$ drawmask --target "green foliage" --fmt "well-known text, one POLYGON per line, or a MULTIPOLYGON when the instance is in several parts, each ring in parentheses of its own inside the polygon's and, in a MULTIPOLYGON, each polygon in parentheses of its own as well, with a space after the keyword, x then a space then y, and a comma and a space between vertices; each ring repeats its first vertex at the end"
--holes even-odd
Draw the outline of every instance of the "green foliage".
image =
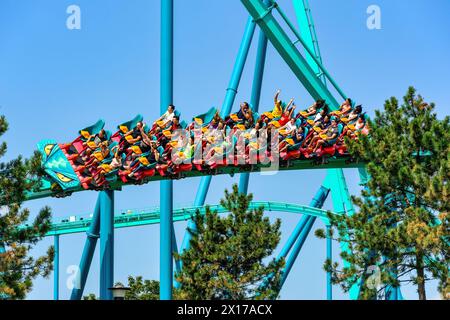
MULTIPOLYGON (((239 194, 237 185, 234 185, 232 194, 225 190, 225 199, 221 200, 221 205, 229 210, 230 214, 224 217, 219 216, 216 211, 211 211, 207 206, 205 216, 198 211, 194 217, 196 230, 187 230, 192 233, 191 247, 181 255, 175 254, 175 258, 181 260, 183 267, 181 272, 175 277, 180 284, 180 289, 173 289, 173 298, 179 300, 187 299, 196 300, 221 299, 275 299, 278 294, 284 260, 277 260, 273 259, 266 264, 262 261, 271 256, 280 239, 280 219, 272 224, 268 218, 264 216, 263 207, 250 212, 249 204, 252 200, 252 195, 239 194)), ((143 280, 142 276, 128 276, 128 290, 125 297, 126 300, 159 300, 160 281, 150 280, 143 280)), ((86 300, 96 300, 95 295, 91 294, 83 298, 86 300)))
POLYGON ((83 297, 83 300, 98 300, 97 296, 95 294, 91 293, 89 294, 88 295, 83 297))
MULTIPOLYGON (((134 277, 129 275, 127 287, 131 290, 127 291, 125 295, 125 300, 159 300, 159 296, 160 286, 159 281, 155 280, 144 280, 142 276, 138 276, 134 277)), ((95 294, 91 293, 83 297, 83 300, 98 300, 95 294)), ((179 298, 179 290, 175 289, 174 288, 173 297, 175 300, 179 298)), ((119 281, 116 285, 122 285, 119 281)))
POLYGON ((128 280, 128 287, 131 289, 126 293, 125 300, 159 300, 159 294, 160 288, 159 281, 153 280, 143 280, 142 276, 133 277, 129 275, 128 280))
MULTIPOLYGON (((0 211, 0 299, 24 299, 27 293, 32 289, 33 281, 39 275, 47 277, 52 270, 53 247, 49 248, 46 254, 36 259, 30 256, 29 252, 39 240, 41 240, 50 227, 51 221, 51 213, 48 207, 43 208, 32 221, 29 228, 18 228, 29 221, 30 213, 28 209, 22 209, 21 205, 25 199, 26 192, 39 188, 39 177, 41 173, 41 159, 39 154, 35 153, 30 159, 24 159, 20 157, 6 163, 0 163, 0 202, 2 206, 0 211)), ((8 130, 8 123, 3 115, 0 119, 0 137, 8 130)), ((0 146, 0 157, 4 156, 8 146, 3 142, 0 146)))
MULTIPOLYGON (((366 299, 382 297, 387 287, 397 287, 405 282, 416 285, 420 299, 426 299, 425 284, 428 280, 437 279, 443 297, 449 297, 449 235, 450 187, 449 183, 450 169, 450 117, 440 120, 433 111, 435 106, 424 102, 423 98, 411 86, 400 106, 396 98, 386 100, 383 112, 377 110, 375 119, 370 122, 371 133, 368 137, 362 136, 356 141, 347 141, 351 153, 357 158, 367 162, 367 170, 370 178, 361 197, 354 197, 353 201, 360 210, 352 216, 330 216, 331 223, 338 231, 337 241, 348 243, 348 251, 341 254, 342 258, 351 264, 341 270, 329 260, 325 264, 325 269, 333 272, 333 281, 348 291, 357 281, 363 280, 361 298, 366 299), (367 274, 368 266, 377 266, 380 286, 372 286, 374 278, 367 274)), ((317 235, 324 237, 323 231, 317 235)))
POLYGON ((181 286, 180 299, 275 299, 278 294, 282 267, 285 261, 273 259, 264 265, 263 260, 271 256, 280 239, 280 220, 272 224, 268 218, 264 216, 263 207, 256 210, 249 210, 249 205, 253 196, 239 193, 237 185, 234 185, 231 193, 225 190, 225 198, 220 201, 221 205, 229 210, 229 215, 222 217, 215 211, 211 211, 207 206, 205 216, 197 212, 193 219, 197 230, 188 230, 192 235, 189 249, 176 257, 181 260, 183 266, 182 271, 175 276, 181 286))

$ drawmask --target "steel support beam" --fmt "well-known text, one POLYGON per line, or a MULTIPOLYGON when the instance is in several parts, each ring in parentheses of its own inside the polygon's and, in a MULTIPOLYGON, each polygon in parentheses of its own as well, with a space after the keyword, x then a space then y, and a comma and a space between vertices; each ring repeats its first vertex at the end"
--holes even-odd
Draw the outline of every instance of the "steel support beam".
POLYGON ((95 249, 97 241, 99 237, 100 225, 100 209, 101 197, 99 194, 96 204, 91 223, 87 236, 78 270, 77 280, 72 290, 70 300, 80 300, 82 297, 86 282, 95 249))
MULTIPOLYGON (((256 58, 252 90, 250 103, 254 111, 258 111, 260 102, 262 84, 264 73, 268 40, 263 31, 260 29, 256 58)), ((250 174, 248 173, 244 173, 240 175, 239 188, 239 192, 247 194, 250 174)), ((264 1, 268 4, 268 0, 264 1)))
POLYGON ((291 270, 293 265, 297 258, 311 230, 316 219, 316 217, 308 217, 303 230, 301 232, 298 239, 297 240, 292 249, 292 251, 288 258, 284 269, 282 278, 281 283, 281 287, 283 286, 291 270))
MULTIPOLYGON (((327 225, 326 228, 327 235, 326 244, 326 254, 327 260, 332 261, 332 243, 331 230, 331 226, 327 225)), ((332 275, 330 271, 327 271, 326 284, 327 282, 327 300, 332 300, 332 275)))
POLYGON ((110 289, 114 284, 114 191, 107 190, 100 193, 101 202, 100 217, 100 300, 112 300, 112 293, 110 289))
MULTIPOLYGON (((230 114, 233 106, 246 61, 251 44, 256 25, 251 17, 248 18, 244 34, 233 70, 224 101, 221 109, 220 116, 223 118, 230 114)), ((206 196, 211 182, 212 176, 205 176, 201 178, 199 187, 195 199, 194 206, 203 206, 205 202, 206 196)), ((181 254, 185 250, 189 248, 190 244, 191 235, 188 230, 185 234, 180 250, 181 254)), ((195 230, 195 225, 193 221, 189 219, 188 224, 188 229, 195 230)))
MULTIPOLYGON (((339 105, 337 101, 321 81, 297 48, 293 42, 272 14, 273 7, 265 5, 262 0, 240 0, 264 32, 275 48, 306 89, 314 99, 324 99, 329 105, 332 110, 336 109, 339 105)), ((303 41, 301 37, 299 37, 300 42, 303 41)), ((309 46, 304 48, 309 50, 309 46)), ((297 32, 294 28, 292 31, 297 32)))
MULTIPOLYGON (((160 181, 160 202, 161 212, 160 235, 160 300, 172 300, 173 267, 172 243, 173 237, 173 223, 172 219, 173 211, 173 185, 172 180, 160 181)), ((168 106, 173 103, 173 58, 174 54, 173 49, 173 24, 174 0, 161 0, 161 52, 160 97, 160 110, 161 114, 165 113, 168 106)))
POLYGON ((256 25, 251 17, 249 17, 247 23, 243 38, 240 46, 230 81, 227 90, 225 98, 222 106, 220 114, 222 118, 228 116, 231 112, 233 106, 240 82, 252 41, 256 25))
MULTIPOLYGON (((334 212, 337 214, 345 214, 350 216, 354 214, 354 207, 347 186, 344 174, 342 169, 329 169, 325 182, 326 186, 331 189, 333 204, 334 212)), ((356 284, 349 290, 350 298, 353 300, 357 300, 359 296, 360 290, 360 284, 356 284)), ((348 251, 348 244, 343 241, 340 245, 342 251, 348 251)), ((344 266, 349 267, 349 263, 343 260, 344 266)))
MULTIPOLYGON (((0 254, 2 254, 6 253, 6 248, 5 250, 4 242, 1 240, 2 238, 0 234, 0 254)), ((9 296, 3 293, 4 294, 0 294, 0 300, 6 300, 10 297, 9 296)))
MULTIPOLYGON (((299 26, 299 32, 308 47, 310 52, 314 52, 316 59, 322 62, 320 51, 315 30, 315 26, 312 18, 311 11, 309 5, 308 0, 293 0, 293 4, 296 14, 299 26)), ((308 53, 305 49, 306 53, 305 56, 306 60, 311 67, 316 73, 317 76, 321 78, 322 81, 325 85, 325 79, 320 68, 314 60, 308 53)))
MULTIPOLYGON (((285 258, 291 249, 292 247, 292 251, 287 259, 286 264, 284 269, 280 288, 282 287, 288 276, 296 259, 302 248, 317 217, 309 216, 304 216, 294 230, 287 242, 285 246, 280 253, 279 258, 285 258)), ((312 200, 310 204, 311 207, 320 208, 322 207, 330 191, 327 187, 321 186, 312 200)))
MULTIPOLYGON (((286 243, 278 255, 278 259, 286 257, 302 231, 303 231, 306 224, 310 215, 304 215, 300 221, 297 225, 294 230, 291 234, 286 243)), ((310 207, 321 209, 329 193, 329 189, 325 188, 326 187, 321 186, 312 200, 311 199, 310 207)))
MULTIPOLYGON (((388 286, 385 290, 385 296, 387 300, 403 300, 403 297, 401 291, 401 287, 396 287, 388 286)), ((370 176, 367 171, 366 167, 363 167, 358 169, 359 174, 360 178, 360 183, 364 188, 365 190, 369 189, 367 185, 370 179, 370 176)), ((392 272, 395 274, 398 271, 394 269, 392 272)))
POLYGON ((59 255, 60 251, 59 246, 59 235, 55 235, 54 238, 54 262, 53 260, 54 268, 54 300, 59 300, 59 262, 60 260, 59 255))
MULTIPOLYGON (((177 243, 176 236, 173 223, 172 224, 172 252, 174 253, 178 253, 178 248, 177 243)), ((181 261, 174 259, 175 267, 175 272, 178 273, 181 271, 181 261)))

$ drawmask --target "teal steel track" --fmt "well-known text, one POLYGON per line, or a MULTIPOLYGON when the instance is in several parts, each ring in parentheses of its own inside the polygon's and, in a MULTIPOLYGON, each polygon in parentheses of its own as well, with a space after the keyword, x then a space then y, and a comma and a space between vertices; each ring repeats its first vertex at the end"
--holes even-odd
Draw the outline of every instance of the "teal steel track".
MULTIPOLYGON (((242 173, 249 173, 267 171, 305 170, 316 169, 358 168, 364 168, 364 163, 349 162, 350 157, 348 156, 336 158, 337 157, 328 158, 324 164, 317 164, 310 160, 291 160, 289 163, 279 167, 261 164, 250 166, 243 166, 239 167, 235 166, 228 166, 220 168, 213 172, 199 171, 194 170, 182 173, 176 178, 157 176, 152 177, 141 182, 138 184, 145 184, 153 181, 170 180, 203 176, 228 174, 231 175, 242 173)), ((49 189, 42 189, 39 191, 31 193, 27 195, 27 200, 32 200, 50 197, 67 197, 77 192, 86 191, 84 188, 76 188, 63 193, 49 189)), ((121 188, 127 185, 132 185, 131 183, 127 184, 124 184, 120 181, 112 184, 110 188, 114 190, 121 190, 121 188)))
MULTIPOLYGON (((135 209, 122 211, 114 216, 114 228, 120 228, 133 227, 147 225, 160 224, 160 207, 152 207, 154 208, 135 209)), ((254 202, 250 203, 249 209, 252 210, 263 206, 265 211, 283 212, 308 215, 322 219, 325 224, 328 224, 327 210, 318 209, 313 207, 289 203, 279 202, 254 202)), ((88 231, 91 225, 92 217, 73 217, 77 220, 63 222, 53 223, 50 230, 45 236, 63 235, 86 232, 88 231)), ((202 213, 206 212, 204 206, 199 207, 193 206, 194 207, 176 208, 173 211, 173 221, 176 222, 189 220, 198 209, 202 213)), ((218 213, 224 213, 229 211, 218 204, 209 206, 211 210, 217 210, 218 213)))

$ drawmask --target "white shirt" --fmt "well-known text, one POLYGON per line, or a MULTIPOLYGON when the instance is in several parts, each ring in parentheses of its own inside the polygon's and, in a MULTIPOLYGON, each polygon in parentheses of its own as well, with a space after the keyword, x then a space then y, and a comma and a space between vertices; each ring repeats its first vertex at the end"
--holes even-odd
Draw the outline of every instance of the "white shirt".
POLYGON ((286 125, 285 127, 286 131, 290 132, 291 131, 296 128, 295 122, 293 125, 290 120, 286 125))
POLYGON ((322 119, 322 115, 319 113, 317 113, 314 119, 314 122, 316 122, 322 119))
POLYGON ((167 111, 162 115, 161 120, 166 123, 173 120, 175 114, 173 113, 175 112, 169 113, 169 111, 167 111))

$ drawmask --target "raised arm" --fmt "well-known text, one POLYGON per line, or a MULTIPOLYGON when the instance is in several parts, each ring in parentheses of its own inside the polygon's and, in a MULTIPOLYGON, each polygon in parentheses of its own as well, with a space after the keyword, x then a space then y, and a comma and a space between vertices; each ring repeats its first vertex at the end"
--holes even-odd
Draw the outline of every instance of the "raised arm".
POLYGON ((133 132, 133 130, 129 130, 128 132, 124 134, 124 137, 131 135, 133 132))
POLYGON ((287 122, 287 123, 279 128, 278 127, 278 131, 282 130, 286 128, 289 122, 287 122))
POLYGON ((150 146, 151 142, 151 140, 148 135, 144 132, 143 131, 141 135, 144 142, 145 143, 150 146))
POLYGON ((95 135, 90 135, 88 139, 87 138, 86 143, 90 142, 91 141, 95 138, 95 135))
POLYGON ((281 91, 279 90, 278 89, 274 97, 274 103, 277 104, 279 95, 281 91))
POLYGON ((294 100, 294 98, 292 98, 289 102, 285 109, 286 110, 288 110, 291 105, 293 104, 294 100))
POLYGON ((288 105, 287 105, 285 110, 288 110, 289 110, 289 119, 290 118, 292 117, 293 113, 296 108, 295 104, 293 104, 294 100, 293 98, 289 101, 288 105), (291 109, 290 110, 289 109, 291 105, 293 105, 291 109))
POLYGON ((119 146, 117 145, 112 148, 112 149, 113 153, 114 153, 114 157, 118 157, 117 156, 119 152, 119 146), (114 150, 115 148, 115 151, 113 151, 114 150))
POLYGON ((296 108, 295 104, 291 109, 290 111, 289 118, 292 118, 294 112, 296 108))

